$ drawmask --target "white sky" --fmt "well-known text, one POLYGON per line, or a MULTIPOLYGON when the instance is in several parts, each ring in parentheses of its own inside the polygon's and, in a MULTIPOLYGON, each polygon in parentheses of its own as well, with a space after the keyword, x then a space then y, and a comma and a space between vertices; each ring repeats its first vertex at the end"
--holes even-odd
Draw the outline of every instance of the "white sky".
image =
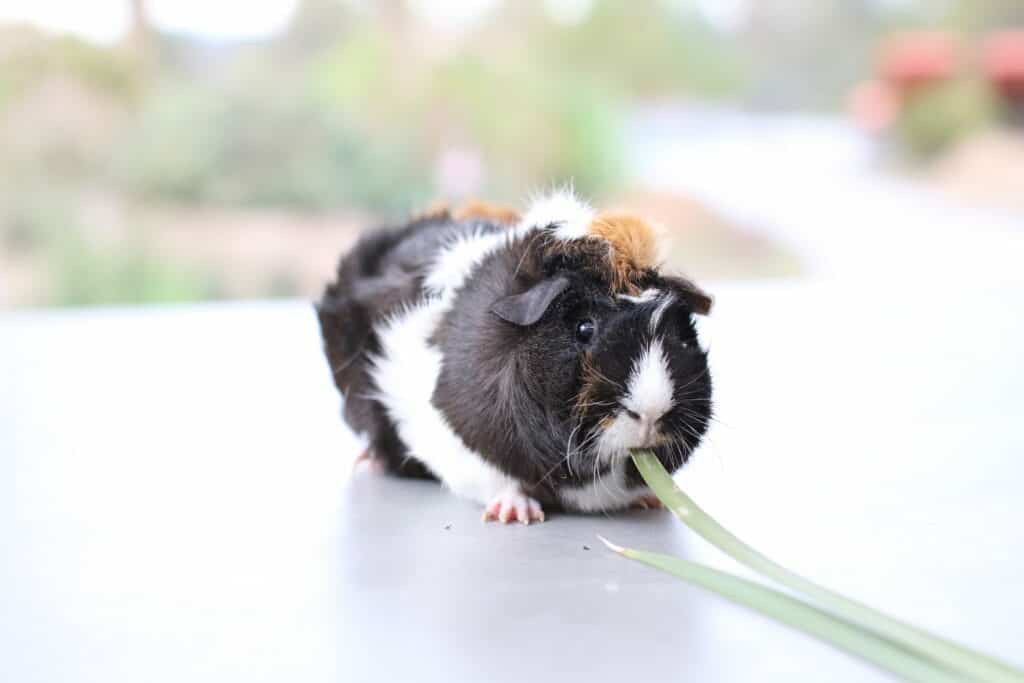
MULTIPOLYGON (((286 26, 299 0, 147 0, 151 18, 160 29, 212 38, 256 38, 276 34, 286 26)), ((72 33, 99 42, 113 42, 122 35, 128 23, 128 0, 0 0, 0 22, 25 21, 52 31, 72 33)), ((455 31, 467 29, 492 11, 501 0, 408 0, 410 8, 423 20, 437 29, 455 31)), ((676 0, 692 5, 721 30, 734 29, 747 10, 750 0, 676 0)), ((574 23, 584 18, 593 5, 592 0, 544 0, 552 19, 566 23, 574 23)), ((890 2, 911 0, 884 0, 890 2)))
MULTIPOLYGON (((161 29, 200 35, 212 38, 247 38, 265 36, 278 32, 285 27, 297 4, 297 0, 147 0, 151 18, 161 29)), ((128 2, 124 0, 0 0, 0 22, 25 21, 52 31, 72 33, 98 42, 111 42, 120 37, 126 28, 128 19, 128 2)))

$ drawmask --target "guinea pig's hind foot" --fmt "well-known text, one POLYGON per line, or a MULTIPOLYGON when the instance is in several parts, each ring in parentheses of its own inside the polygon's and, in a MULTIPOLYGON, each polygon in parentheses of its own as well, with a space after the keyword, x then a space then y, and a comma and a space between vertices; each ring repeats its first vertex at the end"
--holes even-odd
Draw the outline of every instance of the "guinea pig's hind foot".
POLYGON ((383 474, 386 469, 383 461, 375 456, 371 448, 367 447, 357 456, 353 462, 352 469, 353 474, 359 471, 364 464, 364 468, 371 473, 376 474, 383 474))
POLYGON ((486 505, 483 515, 483 521, 499 521, 506 524, 513 521, 518 521, 526 525, 534 521, 541 522, 545 520, 544 513, 539 502, 528 496, 515 484, 504 489, 486 505))
POLYGON ((630 509, 655 510, 663 508, 663 505, 660 499, 652 493, 645 493, 636 498, 630 505, 630 509))

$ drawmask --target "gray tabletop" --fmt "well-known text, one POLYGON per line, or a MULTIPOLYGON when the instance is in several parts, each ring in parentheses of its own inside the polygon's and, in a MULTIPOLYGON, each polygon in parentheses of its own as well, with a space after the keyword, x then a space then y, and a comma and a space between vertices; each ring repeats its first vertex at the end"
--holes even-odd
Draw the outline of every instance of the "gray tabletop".
MULTIPOLYGON (((662 512, 552 517, 534 527, 484 525, 475 505, 453 499, 435 485, 348 474, 360 441, 343 427, 307 303, 272 304, 6 315, 0 327, 0 681, 94 681, 559 680, 886 680, 881 673, 824 645, 601 549, 597 532, 623 544, 669 552, 739 571, 662 512)), ((841 287, 825 285, 753 283, 715 287, 718 308, 702 332, 710 348, 720 411, 708 443, 679 478, 693 497, 739 535, 796 570, 911 621, 1024 664, 1019 615, 1024 612, 1023 489, 1024 326, 1020 288, 841 287)))

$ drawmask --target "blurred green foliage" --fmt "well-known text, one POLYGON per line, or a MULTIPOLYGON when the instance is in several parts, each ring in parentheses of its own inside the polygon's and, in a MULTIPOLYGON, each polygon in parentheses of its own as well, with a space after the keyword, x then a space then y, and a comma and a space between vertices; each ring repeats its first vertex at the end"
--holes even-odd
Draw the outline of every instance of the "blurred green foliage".
POLYGON ((137 61, 129 54, 93 45, 73 37, 64 36, 48 38, 30 31, 27 35, 15 35, 13 28, 0 32, 0 41, 6 43, 0 53, 0 109, 44 79, 55 76, 78 81, 101 94, 127 100, 138 95, 143 84, 142 74, 137 61))
POLYGON ((984 83, 974 79, 960 78, 951 81, 927 85, 907 97, 896 123, 896 132, 901 145, 911 160, 919 162, 933 159, 950 148, 955 143, 970 134, 995 123, 998 115, 998 105, 991 88, 984 83))
POLYGON ((409 145, 429 161, 453 143, 477 152, 485 167, 485 186, 479 190, 489 196, 515 200, 544 184, 571 180, 582 191, 594 195, 609 191, 622 177, 620 100, 606 90, 599 81, 585 75, 573 75, 529 61, 504 60, 472 47, 443 60, 407 65, 385 32, 368 31, 326 53, 318 62, 311 83, 326 107, 364 120, 374 136, 405 135, 409 145))
POLYGON ((688 9, 684 3, 642 2, 622 2, 615 0, 602 0, 595 3, 589 15, 581 23, 565 25, 536 16, 531 25, 532 44, 538 65, 558 69, 568 78, 585 79, 608 93, 630 99, 682 95, 704 99, 735 96, 746 84, 746 65, 739 47, 726 36, 716 31, 696 12, 688 9))
POLYGON ((469 53, 442 65, 433 73, 428 92, 435 101, 431 104, 448 116, 436 124, 436 135, 457 139, 466 138, 477 144, 485 161, 489 180, 484 194, 517 200, 544 184, 571 181, 583 193, 593 196, 610 191, 623 177, 620 103, 591 80, 570 77, 556 71, 534 71, 525 66, 496 64, 469 53))
POLYGON ((322 209, 356 206, 387 210, 409 207, 429 195, 426 177, 403 147, 392 141, 373 141, 341 115, 319 106, 308 96, 287 94, 273 88, 216 90, 179 87, 167 89, 150 98, 133 126, 120 141, 115 162, 117 178, 129 189, 151 199, 185 203, 322 209))
MULTIPOLYGON (((624 179, 623 129, 625 109, 640 98, 689 96, 722 97, 736 92, 743 82, 743 70, 735 49, 697 17, 667 3, 627 3, 599 0, 581 23, 568 25, 550 21, 539 2, 510 3, 488 24, 460 42, 458 49, 439 54, 417 47, 417 36, 388 21, 368 22, 316 58, 312 78, 313 88, 328 106, 363 120, 378 135, 404 130, 424 157, 434 157, 442 147, 453 143, 478 151, 486 172, 482 194, 513 200, 552 183, 571 182, 582 192, 595 197, 616 189, 624 179)), ((324 3, 313 0, 322 17, 324 3)))
MULTIPOLYGON (((837 108, 851 85, 870 75, 874 51, 884 31, 902 26, 963 24, 979 31, 1005 21, 1024 21, 1018 0, 933 3, 874 3, 837 0, 761 0, 732 28, 715 27, 693 4, 674 0, 595 0, 583 16, 559 20, 543 0, 507 0, 465 33, 434 31, 403 0, 357 3, 338 0, 300 0, 291 28, 273 39, 237 44, 158 34, 141 19, 123 45, 102 47, 21 27, 0 28, 0 258, 42 259, 54 273, 53 295, 58 303, 190 299, 217 295, 220 285, 208 274, 156 258, 140 230, 118 224, 121 235, 103 242, 94 236, 109 231, 103 211, 81 209, 87 205, 130 207, 124 214, 144 213, 157 203, 201 211, 208 206, 399 214, 441 193, 470 192, 514 203, 545 187, 568 182, 595 199, 618 192, 628 181, 623 132, 635 104, 700 99, 761 108, 837 108), (443 180, 451 165, 466 183, 443 180)), ((899 135, 914 158, 930 158, 957 138, 992 120, 992 99, 977 83, 957 82, 916 96, 899 121, 899 135)), ((268 275, 265 292, 293 292, 298 286, 287 274, 268 275)))
POLYGON ((198 269, 171 264, 140 246, 120 245, 114 248, 100 248, 74 236, 73 232, 71 237, 54 246, 53 257, 56 275, 50 302, 57 306, 79 306, 103 304, 158 303, 201 301, 220 298, 221 290, 215 277, 198 269))
POLYGON ((214 299, 223 295, 217 276, 201 269, 169 262, 153 251, 144 240, 138 238, 110 243, 88 238, 88 231, 78 223, 81 208, 76 205, 75 194, 65 187, 55 187, 47 191, 32 188, 30 183, 22 183, 4 189, 13 190, 10 194, 0 193, 0 244, 9 253, 26 255, 46 263, 51 276, 46 292, 48 305, 77 306, 104 304, 182 302, 214 299))
MULTIPOLYGON (((95 119, 117 115, 116 134, 83 151, 89 136, 70 134, 75 159, 99 160, 98 165, 79 161, 63 165, 113 189, 147 201, 321 210, 352 207, 389 212, 407 210, 435 194, 434 177, 440 153, 453 145, 476 156, 484 172, 479 193, 512 200, 554 183, 571 182, 583 193, 599 196, 616 188, 624 179, 623 113, 634 99, 665 96, 725 97, 743 85, 743 67, 736 50, 695 13, 666 2, 625 3, 597 0, 584 20, 574 25, 552 21, 538 0, 505 4, 496 15, 448 49, 437 51, 424 44, 408 9, 394 2, 360 10, 333 0, 303 0, 290 30, 275 40, 248 46, 213 48, 181 36, 134 36, 132 49, 95 47, 73 39, 21 35, 0 57, 0 107, 57 78, 74 81, 114 113, 96 107, 95 119)), ((40 169, 26 169, 30 176, 54 172, 60 161, 37 154, 40 169)))
POLYGON ((10 253, 21 254, 30 254, 43 250, 52 242, 62 223, 66 223, 70 218, 64 202, 63 193, 57 188, 42 189, 35 183, 9 179, 0 190, 0 246, 10 253))

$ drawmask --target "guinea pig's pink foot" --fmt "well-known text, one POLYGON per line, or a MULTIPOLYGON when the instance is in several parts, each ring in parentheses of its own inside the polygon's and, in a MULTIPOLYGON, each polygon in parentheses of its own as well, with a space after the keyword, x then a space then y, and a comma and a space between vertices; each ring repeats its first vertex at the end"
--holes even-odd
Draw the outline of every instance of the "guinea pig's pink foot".
POLYGON ((518 487, 512 486, 505 489, 491 500, 486 507, 483 516, 483 521, 499 521, 506 524, 513 521, 518 521, 527 525, 534 521, 541 522, 546 518, 539 502, 523 493, 518 487))
POLYGON ((365 463, 364 469, 374 474, 383 474, 385 470, 384 464, 380 459, 376 458, 372 450, 368 446, 354 460, 352 468, 353 473, 357 472, 365 463))
POLYGON ((630 507, 634 509, 652 510, 661 509, 663 505, 659 498, 651 492, 640 496, 631 503, 630 507))

